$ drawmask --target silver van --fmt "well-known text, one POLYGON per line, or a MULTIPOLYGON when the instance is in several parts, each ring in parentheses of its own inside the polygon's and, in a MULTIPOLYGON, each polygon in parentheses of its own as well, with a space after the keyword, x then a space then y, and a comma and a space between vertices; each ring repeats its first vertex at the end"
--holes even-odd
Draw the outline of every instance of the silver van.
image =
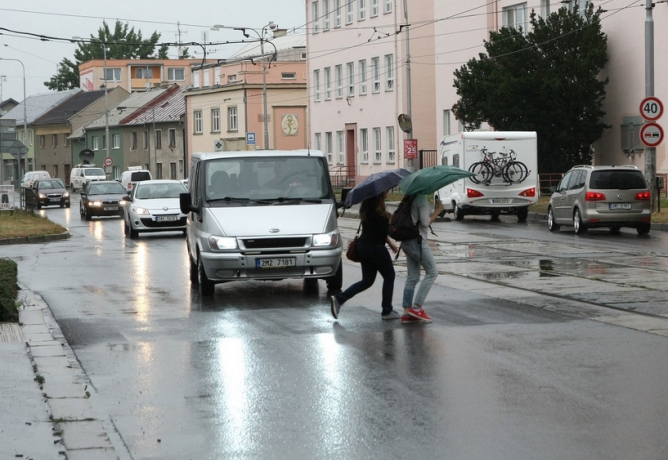
POLYGON ((202 295, 213 295, 216 283, 241 280, 260 280, 303 279, 305 290, 316 290, 318 278, 326 280, 328 291, 341 290, 342 278, 342 240, 337 224, 337 203, 331 184, 325 155, 319 151, 298 150, 294 151, 261 151, 194 153, 191 158, 188 193, 182 194, 180 204, 182 212, 187 215, 187 245, 190 262, 190 281, 198 284, 202 295))

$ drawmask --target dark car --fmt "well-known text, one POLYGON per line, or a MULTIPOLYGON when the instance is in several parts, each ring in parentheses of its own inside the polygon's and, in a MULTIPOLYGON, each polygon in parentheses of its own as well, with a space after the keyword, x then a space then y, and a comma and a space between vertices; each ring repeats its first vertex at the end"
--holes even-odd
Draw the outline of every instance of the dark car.
POLYGON ((82 189, 81 193, 80 212, 82 218, 88 220, 95 216, 114 216, 123 217, 124 213, 123 209, 124 201, 121 200, 128 195, 122 185, 116 181, 96 181, 86 183, 82 189))
POLYGON ((48 206, 57 206, 69 208, 70 206, 70 195, 61 179, 43 179, 34 182, 32 189, 36 209, 48 206))

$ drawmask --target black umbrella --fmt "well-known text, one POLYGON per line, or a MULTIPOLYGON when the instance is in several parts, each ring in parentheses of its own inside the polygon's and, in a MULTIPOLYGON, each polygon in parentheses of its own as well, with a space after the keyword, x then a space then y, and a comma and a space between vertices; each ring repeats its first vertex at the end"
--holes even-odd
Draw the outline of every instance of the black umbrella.
POLYGON ((344 207, 348 208, 367 199, 378 195, 396 186, 402 179, 410 174, 408 170, 401 168, 373 173, 353 188, 347 195, 344 202, 344 207))

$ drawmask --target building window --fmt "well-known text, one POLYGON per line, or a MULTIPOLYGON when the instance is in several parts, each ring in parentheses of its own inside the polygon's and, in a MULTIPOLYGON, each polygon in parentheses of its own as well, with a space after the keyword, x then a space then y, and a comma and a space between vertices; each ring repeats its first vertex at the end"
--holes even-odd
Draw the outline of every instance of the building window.
POLYGON ((176 167, 176 163, 175 162, 171 162, 170 165, 170 179, 174 180, 177 179, 176 167))
POLYGON ((196 110, 198 111, 194 111, 194 133, 196 134, 200 134, 203 132, 202 119, 202 111, 200 110, 196 110))
POLYGON ((93 139, 93 150, 95 151, 99 150, 99 138, 98 136, 94 136, 93 139))
POLYGON ((131 132, 130 147, 131 150, 136 150, 137 148, 137 133, 135 132, 131 132))
POLYGON ((355 85, 354 81, 355 77, 354 72, 354 63, 350 62, 351 63, 347 63, 347 71, 348 89, 347 94, 349 97, 353 97, 355 93, 355 85))
POLYGON ((325 73, 325 100, 330 100, 331 98, 331 70, 328 66, 324 69, 325 73))
POLYGON ((106 76, 105 80, 108 81, 112 81, 117 82, 121 80, 121 69, 119 68, 107 68, 106 71, 106 76))
POLYGON ((502 8, 503 26, 505 27, 514 28, 518 30, 521 29, 525 34, 527 29, 526 22, 526 3, 522 3, 507 7, 502 8))
POLYGON ((541 13, 541 17, 545 19, 550 15, 550 0, 541 0, 541 10, 540 8, 541 13))
POLYGON ((233 83, 237 82, 237 75, 235 74, 233 75, 229 75, 228 78, 228 83, 233 83))
POLYGON ((281 78, 284 80, 295 80, 296 78, 296 73, 294 72, 284 72, 281 74, 281 78))
POLYGON ((69 147, 70 145, 70 139, 69 141, 68 136, 65 132, 65 134, 63 134, 63 146, 65 147, 69 147))
POLYGON ((184 68, 169 68, 167 69, 168 75, 168 81, 184 81, 185 79, 185 72, 184 68))
POLYGON ((384 0, 384 13, 390 13, 392 12, 393 4, 393 0, 384 0))
POLYGON ((315 150, 322 150, 322 144, 321 133, 315 133, 315 141, 314 139, 315 145, 315 150))
POLYGON ((220 109, 218 108, 214 108, 216 109, 211 109, 211 114, 212 132, 220 132, 221 130, 220 117, 220 109))
POLYGON ((56 148, 58 144, 57 139, 57 134, 52 134, 52 147, 56 148))
POLYGON ((319 32, 319 19, 318 2, 316 1, 317 2, 312 2, 312 14, 311 21, 313 25, 313 33, 315 34, 319 32))
MULTIPOLYGON (((33 145, 34 143, 34 135, 35 135, 34 131, 30 130, 29 133, 28 138, 29 136, 29 145, 33 145)), ((25 133, 23 133, 24 142, 25 144, 25 133)))
POLYGON ((162 130, 156 130, 155 133, 155 141, 156 149, 162 149, 162 130))
POLYGON ((366 0, 357 0, 358 6, 358 20, 360 21, 365 20, 366 16, 366 0))
POLYGON ((238 111, 236 106, 234 107, 228 107, 228 130, 231 131, 238 131, 238 111))
POLYGON ((396 159, 396 145, 394 133, 394 126, 390 126, 386 128, 386 133, 387 139, 386 137, 388 153, 387 162, 390 163, 395 163, 396 159))
POLYGON ((393 55, 385 55, 385 68, 386 82, 385 91, 394 91, 394 76, 393 59, 393 55))
POLYGON ((333 164, 332 151, 332 132, 326 132, 325 135, 325 152, 327 156, 328 164, 333 164))
POLYGON ((360 95, 366 95, 367 91, 366 74, 367 74, 366 69, 366 60, 360 60, 358 64, 359 83, 360 87, 359 92, 360 95))
POLYGON ((198 70, 196 70, 192 72, 193 82, 193 87, 198 88, 202 87, 201 86, 200 81, 200 71, 198 70))
POLYGON ((381 128, 373 128, 374 142, 374 163, 380 163, 382 160, 382 153, 381 146, 382 148, 381 137, 381 128))
POLYGON ((329 4, 329 0, 323 0, 323 31, 326 31, 330 29, 330 17, 329 4))
POLYGON ((354 0, 348 0, 346 6, 346 24, 350 24, 353 22, 354 10, 353 3, 354 5, 354 0))
POLYGON ((120 134, 113 134, 112 139, 112 148, 115 149, 120 149, 120 134))
POLYGON ((341 21, 342 13, 341 0, 335 0, 335 27, 341 27, 341 21))
POLYGON ((375 17, 378 16, 379 12, 379 8, 378 4, 379 0, 371 0, 371 17, 375 17))
MULTIPOLYGON (((179 172, 182 173, 183 173, 184 160, 178 160, 179 172)), ((182 174, 181 174, 182 176, 184 175, 182 174)))
POLYGON ((39 142, 40 148, 44 149, 45 147, 46 142, 45 139, 45 135, 40 135, 39 138, 39 142))
POLYGON ((379 60, 378 56, 371 59, 371 68, 373 82, 372 91, 374 93, 380 92, 380 75, 379 60))
POLYGON ((443 130, 444 136, 446 135, 450 135, 451 131, 450 110, 443 110, 443 130))
POLYGON ((344 164, 344 132, 342 131, 337 131, 336 135, 337 139, 337 163, 340 164, 344 164))
POLYGON ((163 179, 162 163, 156 163, 156 170, 157 170, 156 174, 156 178, 159 179, 163 179))
POLYGON ((343 96, 343 82, 342 69, 342 65, 336 65, 335 68, 336 91, 336 98, 342 98, 343 96))
POLYGON ((148 131, 143 131, 142 134, 143 146, 143 150, 148 150, 149 146, 149 141, 148 143, 149 138, 149 134, 148 131))
POLYGON ((368 163, 368 129, 364 128, 360 130, 360 148, 362 157, 361 158, 361 163, 368 163))
POLYGON ((169 141, 169 148, 175 148, 176 146, 176 129, 172 128, 171 127, 168 131, 169 141))
POLYGON ((314 101, 318 102, 319 100, 320 102, 320 70, 318 69, 319 70, 314 70, 313 74, 314 76, 313 80, 314 82, 313 87, 314 85, 314 101))
POLYGON ((210 85, 210 75, 211 73, 209 68, 203 70, 203 86, 205 87, 209 87, 210 85))
POLYGON ((136 78, 139 79, 145 79, 154 78, 153 73, 153 68, 145 67, 139 67, 135 69, 136 73, 136 78))

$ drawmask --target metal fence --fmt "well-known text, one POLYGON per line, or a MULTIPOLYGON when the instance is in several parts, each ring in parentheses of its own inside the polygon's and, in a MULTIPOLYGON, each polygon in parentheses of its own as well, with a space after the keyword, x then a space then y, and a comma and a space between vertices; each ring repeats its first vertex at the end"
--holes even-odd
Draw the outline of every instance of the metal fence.
POLYGON ((438 165, 439 164, 438 157, 438 150, 419 150, 419 169, 422 169, 438 165))
POLYGON ((355 185, 356 166, 337 165, 330 167, 329 172, 332 185, 333 189, 338 189, 354 187, 355 185))

